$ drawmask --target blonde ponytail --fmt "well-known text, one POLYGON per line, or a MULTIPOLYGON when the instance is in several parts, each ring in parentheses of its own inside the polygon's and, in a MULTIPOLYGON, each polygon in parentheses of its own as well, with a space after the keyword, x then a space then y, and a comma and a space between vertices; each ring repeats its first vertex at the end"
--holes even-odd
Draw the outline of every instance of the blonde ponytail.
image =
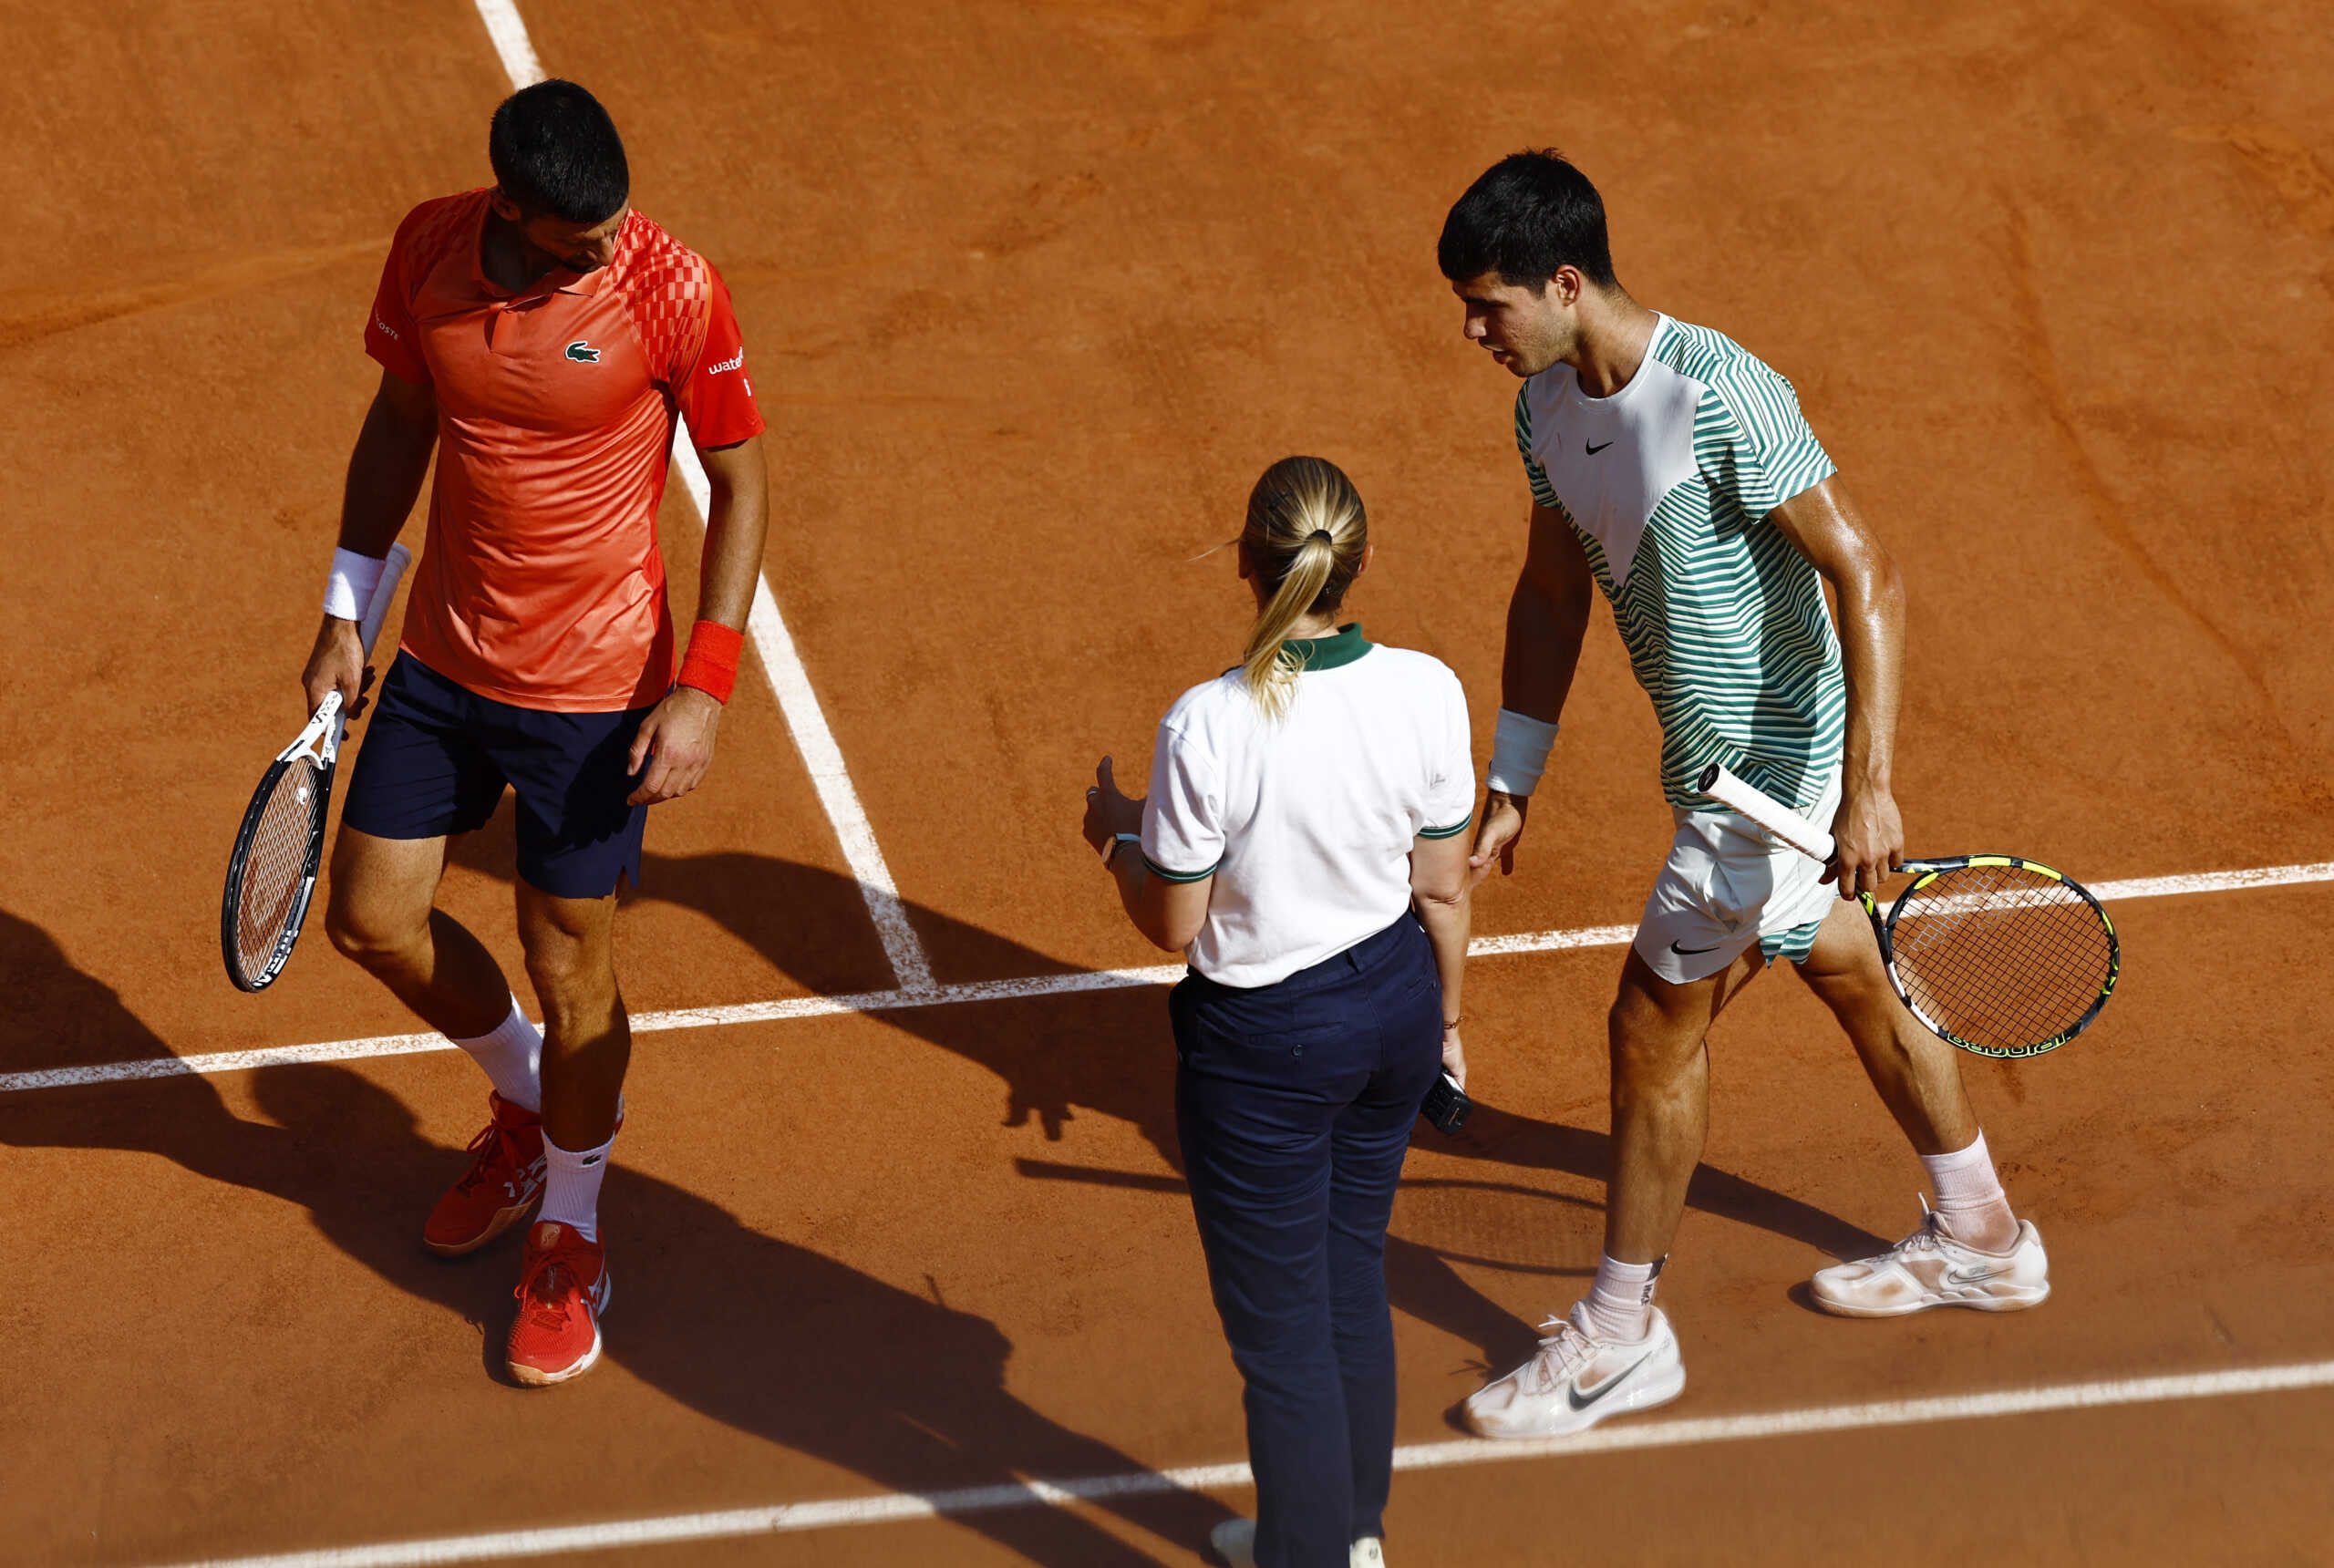
POLYGON ((1244 676, 1252 695, 1268 716, 1277 719, 1287 713, 1306 655, 1289 646, 1289 633, 1305 616, 1336 612, 1368 546, 1366 513, 1351 480, 1334 464, 1317 458, 1291 456, 1269 467, 1251 493, 1241 544, 1256 576, 1271 592, 1251 629, 1242 660, 1244 676))

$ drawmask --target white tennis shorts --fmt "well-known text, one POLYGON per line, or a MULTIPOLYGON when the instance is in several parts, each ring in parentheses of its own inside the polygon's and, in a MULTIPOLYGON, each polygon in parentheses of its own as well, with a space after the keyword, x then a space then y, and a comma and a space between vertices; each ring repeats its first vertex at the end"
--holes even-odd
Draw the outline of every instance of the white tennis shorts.
MULTIPOLYGON (((1756 941, 1771 961, 1779 955, 1803 962, 1818 925, 1837 900, 1836 888, 1820 880, 1824 867, 1732 811, 1690 812, 1674 810, 1678 827, 1671 851, 1647 902, 1634 948, 1658 976, 1680 984, 1704 978, 1724 968, 1756 941)), ((1819 826, 1829 828, 1842 798, 1838 771, 1805 817, 1819 826)))

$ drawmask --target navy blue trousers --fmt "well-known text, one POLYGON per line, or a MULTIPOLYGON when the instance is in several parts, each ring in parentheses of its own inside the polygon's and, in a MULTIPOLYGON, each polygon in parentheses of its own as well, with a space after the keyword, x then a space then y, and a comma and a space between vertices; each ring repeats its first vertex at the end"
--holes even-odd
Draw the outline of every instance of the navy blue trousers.
POLYGON ((1384 1274, 1384 1237, 1414 1120, 1440 1066, 1441 1003, 1438 973, 1423 929, 1407 913, 1392 926, 1340 954, 1269 986, 1237 989, 1191 974, 1171 995, 1171 1013, 1178 1049, 1177 1110, 1181 1148, 1216 1307, 1244 1385, 1249 1449, 1258 1491, 1258 1568, 1345 1568, 1352 1541, 1379 1534, 1389 1486, 1396 1400, 1392 1335, 1384 1274))

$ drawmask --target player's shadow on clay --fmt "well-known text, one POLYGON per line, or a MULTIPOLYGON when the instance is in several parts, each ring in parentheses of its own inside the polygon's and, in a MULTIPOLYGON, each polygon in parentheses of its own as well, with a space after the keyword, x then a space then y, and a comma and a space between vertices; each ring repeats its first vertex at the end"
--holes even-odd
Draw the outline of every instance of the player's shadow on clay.
MULTIPOLYGON (((1083 1109, 1134 1124, 1172 1168, 1181 1169, 1172 1107, 1174 1058, 1162 988, 1148 987, 891 1009, 874 1015, 900 1029, 990 1069, 1005 1085, 1004 1126, 1039 1125, 1049 1141, 1083 1109)), ((1406 1181, 1388 1243, 1389 1292, 1398 1308, 1477 1347, 1476 1369, 1512 1363, 1532 1350, 1537 1332, 1479 1290, 1452 1264, 1461 1263, 1523 1274, 1588 1275, 1600 1245, 1602 1210, 1544 1190, 1531 1192, 1488 1171, 1481 1191, 1422 1202, 1418 1180, 1406 1181)), ((856 881, 823 868, 745 851, 671 856, 648 852, 635 901, 676 903, 715 919, 805 987, 825 995, 884 991, 895 985, 856 881)), ((1428 1130, 1419 1135, 1435 1151, 1506 1170, 1553 1171, 1602 1182, 1609 1168, 1608 1135, 1518 1114, 1481 1100, 1462 1136, 1449 1140, 1428 1130)), ((1689 1206, 1792 1238, 1840 1260, 1885 1252, 1889 1242, 1809 1203, 1703 1163, 1689 1186, 1689 1206)), ((906 907, 942 980, 991 980, 1071 973, 1074 966, 923 905, 906 907)), ((455 862, 505 880, 512 873, 510 811, 451 846, 455 862)), ((1020 1161, 1025 1176, 1126 1186, 1129 1174, 1048 1161, 1020 1161)))
MULTIPOLYGON (((891 1285, 812 1251, 747 1227, 713 1202, 618 1165, 608 1177, 605 1204, 625 1233, 615 1264, 607 1357, 688 1408, 855 1473, 891 1491, 921 1494, 1018 1485, 1020 1479, 1126 1475, 1146 1466, 1023 1405, 1004 1386, 1011 1344, 990 1321, 891 1285)), ((419 1216, 465 1157, 419 1136, 411 1112, 394 1095, 343 1067, 306 1064, 253 1074, 254 1095, 274 1125, 239 1119, 209 1079, 188 1077, 0 1095, 0 1147, 126 1150, 161 1156, 199 1175, 300 1205, 333 1243, 393 1285, 468 1319, 480 1333, 480 1355, 498 1379, 516 1253, 508 1239, 473 1260, 439 1261, 418 1245, 419 1216)), ((0 976, 12 1006, 0 1019, 0 1071, 174 1055, 101 981, 75 968, 41 928, 0 911, 0 976)), ((957 1522, 1048 1568, 1132 1568, 1156 1560, 1077 1514, 1048 1506, 956 1512, 957 1522)), ((1106 1498, 1100 1506, 1193 1552, 1227 1511, 1214 1500, 1162 1484, 1155 1493, 1106 1498)), ((475 1407, 496 1428, 470 1435, 516 1449, 563 1441, 561 1391, 475 1407)), ((281 1327, 217 1323, 221 1357, 287 1372, 281 1327)), ((125 1298, 126 1321, 85 1326, 95 1341, 135 1340, 148 1300, 125 1298)), ((318 1378, 327 1375, 334 1337, 329 1321, 313 1326, 318 1378)), ((362 1308, 361 1301, 321 1303, 327 1316, 362 1308)))

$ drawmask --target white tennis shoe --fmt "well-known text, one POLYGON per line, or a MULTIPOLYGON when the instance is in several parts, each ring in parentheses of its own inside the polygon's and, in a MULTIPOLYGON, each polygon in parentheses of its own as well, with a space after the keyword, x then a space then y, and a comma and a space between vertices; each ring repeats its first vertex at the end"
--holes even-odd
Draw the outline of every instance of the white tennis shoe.
POLYGON ((1566 1320, 1551 1319, 1541 1327, 1554 1329, 1529 1361, 1467 1398, 1462 1418, 1470 1430, 1488 1439, 1519 1439, 1562 1435, 1584 1430, 1610 1416, 1648 1409, 1676 1398, 1686 1382, 1678 1342, 1664 1313, 1652 1308, 1650 1331, 1643 1340, 1627 1341, 1596 1336, 1589 1330, 1584 1304, 1576 1304, 1566 1320))
MULTIPOLYGON (((1255 1545, 1257 1525, 1254 1520, 1236 1518, 1220 1522, 1211 1532, 1211 1545, 1231 1568, 1255 1568, 1255 1545)), ((1372 1537, 1352 1542, 1349 1554, 1349 1568, 1385 1568, 1381 1540, 1372 1537)))
POLYGON ((1820 1270, 1812 1277, 1811 1287, 1813 1301, 1826 1312, 1855 1317, 1882 1317, 1905 1315, 1945 1306, 1964 1306, 1989 1312, 2016 1311, 2038 1305, 2050 1295, 2047 1257, 2037 1228, 2029 1222, 2019 1222, 2016 1245, 2007 1253, 1985 1253, 1952 1239, 1924 1196, 1922 1227, 1886 1253, 1820 1270))

